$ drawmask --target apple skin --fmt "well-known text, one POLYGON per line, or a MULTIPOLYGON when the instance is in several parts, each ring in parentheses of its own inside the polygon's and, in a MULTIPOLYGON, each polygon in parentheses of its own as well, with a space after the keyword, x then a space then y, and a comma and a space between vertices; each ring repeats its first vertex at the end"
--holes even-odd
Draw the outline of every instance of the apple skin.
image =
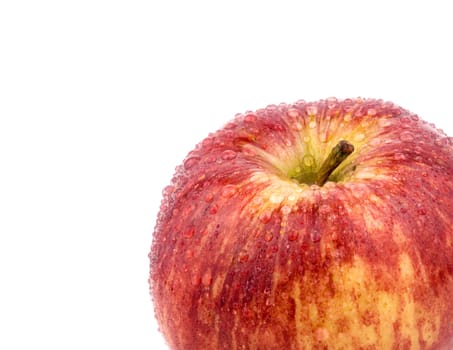
POLYGON ((272 105, 254 112, 237 115, 233 120, 198 144, 177 169, 171 184, 165 189, 154 233, 150 256, 150 289, 160 330, 171 349, 430 349, 453 350, 453 139, 406 110, 383 100, 330 98, 319 102, 272 105), (332 174, 323 187, 312 184, 321 163, 340 140, 348 140, 356 149, 332 174))

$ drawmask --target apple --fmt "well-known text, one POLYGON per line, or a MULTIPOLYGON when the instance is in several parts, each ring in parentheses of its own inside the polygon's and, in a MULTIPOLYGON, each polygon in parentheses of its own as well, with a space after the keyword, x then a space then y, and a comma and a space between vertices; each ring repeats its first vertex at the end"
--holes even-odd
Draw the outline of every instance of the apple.
POLYGON ((407 110, 382 100, 329 98, 318 102, 271 105, 259 110, 238 115, 222 128, 199 143, 178 168, 169 186, 164 189, 150 253, 150 291, 160 329, 170 349, 345 349, 453 349, 453 139, 407 110))

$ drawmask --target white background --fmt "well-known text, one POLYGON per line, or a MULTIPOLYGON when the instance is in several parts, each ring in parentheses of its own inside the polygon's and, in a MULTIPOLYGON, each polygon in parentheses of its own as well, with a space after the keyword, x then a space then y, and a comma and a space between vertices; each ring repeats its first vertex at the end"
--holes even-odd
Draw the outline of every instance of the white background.
POLYGON ((168 184, 175 168, 189 151, 210 132, 220 127, 237 113, 274 103, 337 97, 374 97, 392 101, 417 113, 453 136, 453 25, 450 1, 306 1, 259 1, 117 1, 113 0, 39 1, 4 0, 0 2, 0 349, 166 349, 155 323, 147 285, 148 253, 162 188, 168 184))

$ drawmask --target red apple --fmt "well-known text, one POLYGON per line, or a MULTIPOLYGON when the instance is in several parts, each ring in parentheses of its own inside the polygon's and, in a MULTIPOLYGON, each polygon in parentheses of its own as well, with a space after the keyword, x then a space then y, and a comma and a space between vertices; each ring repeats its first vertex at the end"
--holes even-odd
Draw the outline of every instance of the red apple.
POLYGON ((330 98, 319 102, 272 105, 260 110, 239 115, 222 129, 208 136, 187 157, 164 192, 150 254, 150 289, 160 330, 171 349, 345 349, 453 349, 453 139, 408 111, 388 102, 370 99, 348 99, 340 101, 330 98))

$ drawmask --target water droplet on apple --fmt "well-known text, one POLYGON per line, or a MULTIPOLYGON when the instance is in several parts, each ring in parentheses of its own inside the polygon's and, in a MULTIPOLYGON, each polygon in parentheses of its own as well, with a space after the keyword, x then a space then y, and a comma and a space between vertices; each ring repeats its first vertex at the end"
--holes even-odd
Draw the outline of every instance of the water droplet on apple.
POLYGON ((427 214, 427 210, 424 208, 419 208, 418 210, 417 208, 417 213, 421 215, 425 215, 427 214))
POLYGON ((214 163, 216 160, 217 159, 215 155, 211 154, 212 155, 209 155, 205 158, 204 159, 205 162, 208 163, 214 163))
POLYGON ((242 150, 242 153, 246 156, 253 157, 257 155, 256 151, 252 148, 248 147, 244 147, 242 150))
POLYGON ((399 137, 401 141, 408 142, 415 140, 414 139, 414 137, 412 133, 408 131, 405 131, 401 133, 399 137))
POLYGON ((209 203, 213 200, 214 196, 214 194, 212 193, 210 193, 206 195, 205 198, 205 202, 209 203))
POLYGON ((327 329, 325 328, 318 328, 317 330, 316 328, 315 334, 317 341, 322 342, 323 342, 329 339, 329 333, 327 329))
POLYGON ((404 126, 402 127, 407 127, 408 125, 411 121, 411 119, 409 117, 405 116, 406 117, 402 117, 399 119, 400 123, 404 126))
POLYGON ((202 142, 202 146, 203 146, 207 147, 212 145, 214 141, 214 138, 212 137, 209 137, 205 138, 202 142))
POLYGON ((295 202, 297 198, 294 194, 290 194, 287 199, 289 202, 295 202))
POLYGON ((371 116, 375 116, 377 113, 377 112, 374 108, 370 108, 369 110, 368 108, 367 115, 371 116))
POLYGON ((282 205, 281 212, 284 215, 288 215, 290 214, 292 210, 290 206, 286 205, 284 205, 283 207, 282 205))
POLYGON ((288 240, 292 242, 297 240, 299 235, 297 231, 293 230, 289 232, 288 236, 288 240))
POLYGON ((314 160, 313 156, 309 155, 305 155, 303 158, 303 162, 305 166, 310 167, 314 164, 314 160))
POLYGON ((263 198, 259 196, 255 196, 252 201, 252 204, 258 206, 260 206, 264 202, 263 198))
POLYGON ((272 213, 270 211, 266 211, 262 213, 261 213, 259 217, 260 221, 265 224, 269 222, 272 216, 272 213))
POLYGON ((279 204, 283 201, 284 197, 281 193, 277 192, 273 193, 272 193, 269 198, 269 201, 274 204, 279 204))
POLYGON ((343 119, 345 122, 349 122, 352 118, 352 115, 348 113, 349 114, 345 114, 345 117, 344 115, 343 119))
POLYGON ((394 154, 394 159, 397 160, 405 160, 406 158, 407 157, 403 154, 398 152, 394 154))
POLYGON ((335 97, 330 97, 326 99, 328 107, 330 107, 330 108, 336 105, 338 101, 339 100, 335 97))
POLYGON ((321 239, 321 236, 319 232, 315 230, 313 232, 312 230, 311 238, 314 243, 318 243, 321 239))
POLYGON ((437 139, 433 142, 438 146, 448 146, 450 143, 450 138, 448 137, 441 137, 437 139))
POLYGON ((287 115, 292 118, 297 118, 301 116, 300 112, 296 109, 292 108, 287 111, 287 115))
POLYGON ((174 192, 175 188, 173 185, 168 185, 170 186, 167 186, 163 189, 162 194, 164 196, 168 196, 172 194, 174 192))
POLYGON ((245 263, 249 260, 249 256, 248 254, 244 252, 245 253, 241 253, 238 258, 239 262, 244 263, 245 263))
POLYGON ((209 213, 213 215, 217 213, 218 211, 218 206, 215 204, 214 204, 210 207, 209 212, 209 213))
POLYGON ((308 143, 310 141, 310 137, 308 136, 304 136, 303 140, 304 140, 305 143, 308 143))
POLYGON ((391 120, 386 118, 381 118, 383 119, 379 119, 378 123, 381 127, 385 127, 391 125, 392 123, 392 121, 391 120))
POLYGON ((300 108, 304 106, 305 106, 306 102, 304 99, 300 99, 296 101, 295 105, 299 106, 299 108, 300 108))
POLYGON ((200 275, 196 274, 193 274, 191 278, 191 282, 193 286, 197 286, 201 283, 201 279, 200 275))
POLYGON ((206 179, 206 175, 205 173, 201 173, 198 177, 198 181, 201 182, 205 180, 206 179))
POLYGON ((257 120, 257 116, 253 114, 249 114, 245 116, 244 121, 247 123, 252 123, 256 121, 257 120))
POLYGON ((312 129, 316 128, 317 122, 314 120, 313 120, 309 122, 309 128, 312 129))
POLYGON ((233 185, 227 185, 222 189, 221 194, 224 198, 231 198, 236 192, 236 187, 233 185))
POLYGON ((189 229, 184 232, 184 237, 189 239, 193 237, 195 232, 195 230, 193 227, 189 229))
POLYGON ((266 106, 265 109, 267 111, 271 113, 272 113, 278 110, 278 106, 274 104, 270 104, 266 106))
POLYGON ((272 130, 280 132, 284 130, 284 129, 283 125, 279 123, 274 123, 276 124, 273 124, 270 126, 272 130))
POLYGON ((189 249, 186 251, 186 257, 187 259, 191 259, 192 258, 194 254, 193 255, 193 250, 189 249))
POLYGON ((427 213, 427 211, 423 205, 424 204, 418 203, 416 205, 416 210, 419 215, 426 215, 427 213))
POLYGON ((273 298, 267 298, 265 302, 266 307, 267 306, 271 306, 275 304, 274 303, 272 299, 273 298))
POLYGON ((224 160, 231 160, 235 158, 236 158, 237 155, 235 151, 231 150, 225 150, 222 154, 221 158, 224 160))
POLYGON ((210 270, 209 270, 205 272, 201 280, 201 283, 206 287, 210 286, 212 282, 212 274, 210 270))
POLYGON ((237 124, 235 122, 231 121, 227 123, 224 127, 224 129, 233 129, 237 127, 237 124))
POLYGON ((265 231, 267 232, 263 235, 265 236, 263 237, 266 242, 268 242, 272 241, 273 237, 273 236, 272 232, 268 231, 265 231))
POLYGON ((311 116, 316 115, 318 110, 317 107, 318 106, 310 105, 306 107, 307 114, 311 116))
POLYGON ((303 129, 303 125, 299 122, 294 122, 292 125, 293 129, 297 130, 298 131, 302 130, 303 129))
POLYGON ((193 156, 186 159, 185 158, 184 164, 184 168, 187 170, 191 168, 196 165, 199 161, 200 159, 201 158, 197 156, 193 156))
POLYGON ((365 138, 365 134, 361 133, 357 134, 354 137, 354 141, 355 141, 359 142, 364 140, 365 138))
POLYGON ((292 146, 292 141, 289 139, 285 139, 284 142, 285 145, 289 147, 292 146))
POLYGON ((257 135, 260 134, 260 131, 257 127, 253 126, 249 126, 245 129, 248 131, 249 135, 249 139, 256 139, 257 135))
POLYGON ((354 113, 355 116, 357 117, 361 117, 365 114, 364 109, 363 107, 359 107, 354 113))

